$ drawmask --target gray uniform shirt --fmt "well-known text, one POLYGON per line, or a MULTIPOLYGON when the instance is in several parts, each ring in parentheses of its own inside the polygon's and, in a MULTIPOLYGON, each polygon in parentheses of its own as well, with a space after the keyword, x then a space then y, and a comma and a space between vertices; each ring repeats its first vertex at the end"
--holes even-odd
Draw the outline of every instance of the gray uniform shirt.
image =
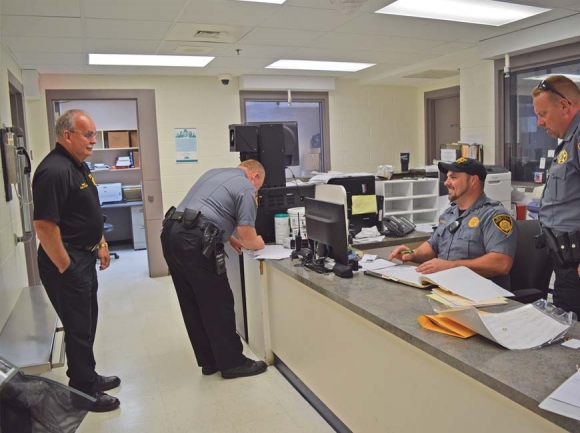
POLYGON ((242 168, 227 168, 225 169, 214 169, 210 170, 200 177, 198 181, 194 184, 186 196, 177 207, 177 211, 182 211, 186 208, 201 211, 204 217, 212 222, 218 227, 224 231, 222 242, 227 242, 237 226, 254 226, 257 212, 255 197, 255 188, 242 168))
POLYGON ((565 137, 555 150, 554 159, 549 170, 549 174, 540 205, 539 217, 541 224, 558 232, 569 232, 580 230, 580 154, 579 150, 580 142, 580 113, 578 113, 569 127, 565 137))
MULTIPOLYGON (((517 240, 517 228, 508 212, 498 201, 490 200, 483 192, 475 203, 460 216, 458 207, 454 203, 440 215, 439 225, 431 238, 427 241, 440 259, 449 260, 461 260, 478 258, 488 253, 494 252, 506 254, 513 258, 516 252, 517 240), (459 229, 451 234, 448 226, 461 217, 459 229)), ((497 284, 504 288, 509 290, 510 284, 509 274, 490 278, 497 284)))

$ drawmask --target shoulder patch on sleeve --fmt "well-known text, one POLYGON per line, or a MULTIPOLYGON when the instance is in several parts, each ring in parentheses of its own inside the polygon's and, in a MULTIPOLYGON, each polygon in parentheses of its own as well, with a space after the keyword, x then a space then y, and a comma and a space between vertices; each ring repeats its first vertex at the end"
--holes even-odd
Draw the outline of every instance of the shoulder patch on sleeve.
POLYGON ((494 217, 493 220, 494 225, 501 231, 506 234, 506 235, 511 233, 513 226, 512 217, 506 214, 499 214, 494 217))

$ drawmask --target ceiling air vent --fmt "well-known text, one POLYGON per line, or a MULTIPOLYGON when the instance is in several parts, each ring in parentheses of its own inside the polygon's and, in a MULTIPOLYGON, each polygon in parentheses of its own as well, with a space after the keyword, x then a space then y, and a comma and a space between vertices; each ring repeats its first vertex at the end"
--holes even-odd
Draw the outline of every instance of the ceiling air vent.
POLYGON ((209 31, 201 30, 196 32, 194 36, 195 38, 214 39, 219 39, 220 37, 221 32, 217 31, 209 31))

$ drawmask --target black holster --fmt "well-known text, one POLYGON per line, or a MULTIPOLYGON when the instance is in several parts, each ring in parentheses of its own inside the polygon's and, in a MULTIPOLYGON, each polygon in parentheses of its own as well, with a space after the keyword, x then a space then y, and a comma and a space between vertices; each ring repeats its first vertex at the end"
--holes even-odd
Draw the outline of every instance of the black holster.
POLYGON ((190 229, 196 226, 196 224, 201 214, 201 212, 188 208, 186 208, 183 213, 182 218, 182 223, 184 228, 190 229))
POLYGON ((543 234, 545 234, 546 244, 548 251, 548 255, 561 266, 570 265, 577 265, 580 261, 580 232, 576 231, 575 232, 563 233, 556 235, 552 229, 543 227, 543 234))
POLYGON ((175 212, 176 210, 175 206, 171 206, 165 214, 162 222, 162 226, 166 226, 165 225, 171 218, 175 212))

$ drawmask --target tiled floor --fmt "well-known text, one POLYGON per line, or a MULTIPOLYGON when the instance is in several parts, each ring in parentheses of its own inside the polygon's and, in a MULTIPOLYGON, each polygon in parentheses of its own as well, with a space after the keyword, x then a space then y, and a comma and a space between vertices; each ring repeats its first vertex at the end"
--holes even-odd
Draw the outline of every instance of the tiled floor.
MULTIPOLYGON (((110 392, 121 400, 121 408, 111 413, 99 414, 90 413, 78 431, 82 433, 280 433, 332 432, 333 430, 281 375, 274 367, 269 367, 266 373, 255 377, 225 380, 219 375, 203 376, 196 363, 182 320, 173 285, 169 277, 153 279, 148 277, 146 251, 121 250, 119 260, 113 259, 109 269, 99 273, 100 283, 99 293, 100 313, 95 348, 98 373, 106 375, 120 375, 123 386, 110 392)), ((47 376, 66 383, 65 367, 51 371, 47 376)), ((246 346, 246 356, 256 358, 246 346)))

